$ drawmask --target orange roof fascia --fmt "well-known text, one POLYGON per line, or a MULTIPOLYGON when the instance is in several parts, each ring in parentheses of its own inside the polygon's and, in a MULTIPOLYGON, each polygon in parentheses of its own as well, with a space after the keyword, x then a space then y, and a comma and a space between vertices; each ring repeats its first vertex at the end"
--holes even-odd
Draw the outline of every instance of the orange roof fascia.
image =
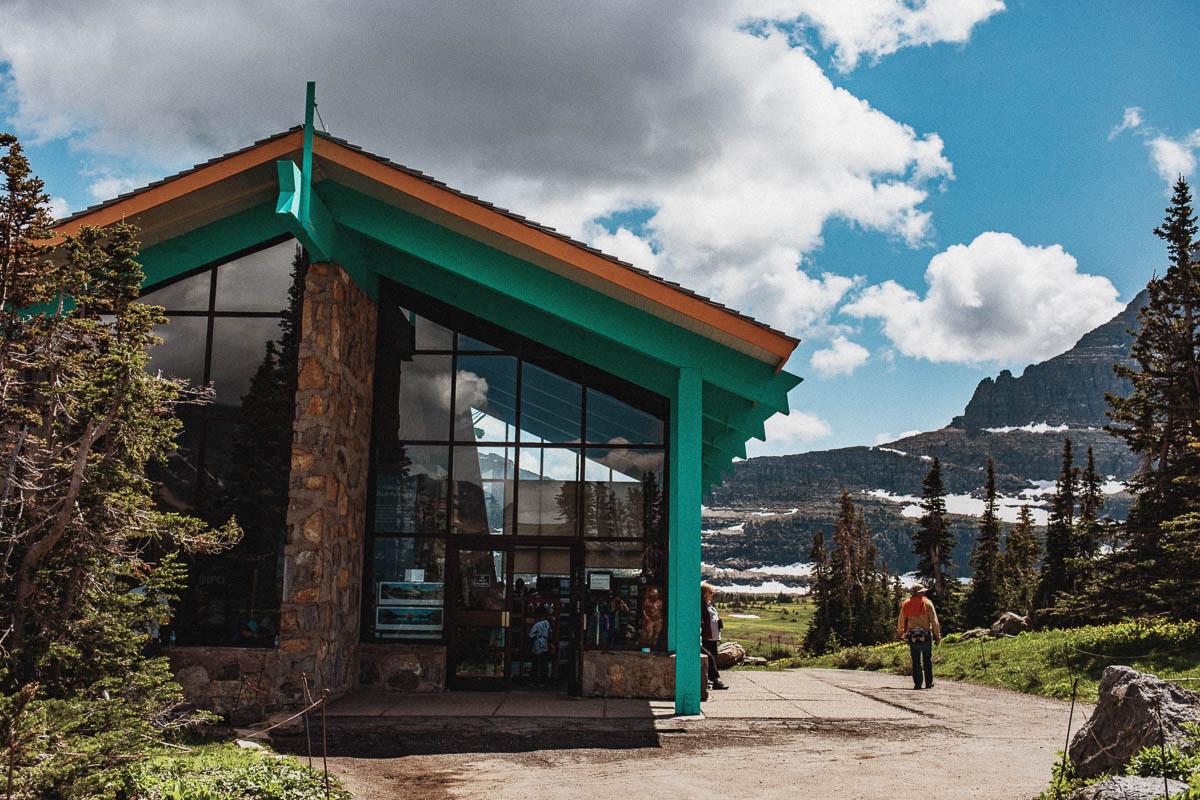
POLYGON ((303 131, 296 131, 279 139, 271 141, 203 167, 98 209, 91 213, 71 219, 53 229, 58 235, 73 235, 85 226, 101 227, 112 224, 211 185, 294 151, 303 146, 303 131))
POLYGON ((556 259, 756 346, 779 357, 780 369, 796 346, 794 341, 783 335, 759 326, 612 261, 455 193, 431 184, 361 153, 318 136, 313 143, 315 154, 483 228, 556 259))

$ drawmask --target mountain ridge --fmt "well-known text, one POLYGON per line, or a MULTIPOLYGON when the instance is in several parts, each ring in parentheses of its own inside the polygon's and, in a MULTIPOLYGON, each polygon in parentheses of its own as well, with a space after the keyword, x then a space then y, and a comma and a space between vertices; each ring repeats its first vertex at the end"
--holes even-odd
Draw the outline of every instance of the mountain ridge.
MULTIPOLYGON (((733 474, 713 490, 702 533, 705 562, 743 568, 755 564, 788 564, 805 561, 814 531, 832 532, 841 491, 848 490, 862 507, 882 555, 894 572, 907 572, 916 567, 916 557, 911 552, 911 536, 917 524, 907 498, 917 497, 934 456, 941 460, 943 480, 950 495, 982 497, 986 459, 993 458, 999 492, 1010 497, 1021 496, 1038 506, 1060 472, 1063 438, 1071 438, 1076 464, 1082 466, 1091 447, 1099 474, 1122 482, 1138 468, 1138 459, 1123 442, 1102 430, 1107 423, 1105 393, 1127 394, 1129 386, 1112 371, 1114 362, 1127 362, 1139 311, 1147 299, 1143 290, 1115 317, 1081 336, 1072 348, 1047 360, 1027 366, 1018 378, 1007 369, 981 380, 964 409, 948 426, 872 447, 858 446, 780 456, 755 457, 735 464, 733 474)), ((951 516, 951 526, 960 541, 954 553, 959 575, 970 574, 966 566, 978 521, 973 516, 951 516)), ((1123 518, 1129 502, 1127 494, 1108 494, 1104 513, 1115 519, 1123 518)))

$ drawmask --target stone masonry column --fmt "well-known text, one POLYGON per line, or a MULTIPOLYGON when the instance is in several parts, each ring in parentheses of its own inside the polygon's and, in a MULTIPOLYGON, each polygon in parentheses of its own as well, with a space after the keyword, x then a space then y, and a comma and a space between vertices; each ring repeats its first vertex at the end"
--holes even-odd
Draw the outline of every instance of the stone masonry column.
POLYGON ((294 705, 303 699, 301 675, 306 672, 314 696, 327 687, 335 695, 348 691, 354 683, 360 622, 377 309, 373 302, 337 263, 313 263, 307 270, 299 350, 299 371, 289 492, 280 629, 277 701, 294 705))

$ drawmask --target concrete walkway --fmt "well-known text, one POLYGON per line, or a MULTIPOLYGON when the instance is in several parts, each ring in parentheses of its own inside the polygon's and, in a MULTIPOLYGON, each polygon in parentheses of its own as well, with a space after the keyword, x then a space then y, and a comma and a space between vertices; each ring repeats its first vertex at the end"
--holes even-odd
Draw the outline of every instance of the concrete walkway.
MULTIPOLYGON (((590 719, 674 719, 674 701, 571 697, 559 690, 515 689, 497 692, 450 691, 434 694, 359 693, 331 702, 327 713, 332 717, 390 718, 395 717, 524 717, 590 719)), ((884 702, 819 679, 820 670, 798 670, 790 671, 742 671, 726 673, 729 690, 713 691, 700 709, 704 718, 731 719, 917 720, 920 715, 898 703, 884 702)))
MULTIPOLYGON (((360 798, 454 798, 460 800, 515 800, 532 797, 571 800, 598 791, 620 798, 689 797, 714 793, 715 786, 746 797, 888 800, 1026 800, 1044 788, 1066 733, 1069 703, 944 680, 930 690, 914 691, 907 676, 835 670, 796 670, 783 672, 729 671, 722 676, 731 689, 712 693, 697 717, 675 717, 672 702, 570 698, 561 693, 530 690, 486 693, 448 692, 435 695, 365 694, 344 698, 329 707, 330 766, 360 798)), ((1082 725, 1091 707, 1076 706, 1072 730, 1082 725)), ((302 753, 307 740, 301 735, 292 740, 290 752, 302 753)))

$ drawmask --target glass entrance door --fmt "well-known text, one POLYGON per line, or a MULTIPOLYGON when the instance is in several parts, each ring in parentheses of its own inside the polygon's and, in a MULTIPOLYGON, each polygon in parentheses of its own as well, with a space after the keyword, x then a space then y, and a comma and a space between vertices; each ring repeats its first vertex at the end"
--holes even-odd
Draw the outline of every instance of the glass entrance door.
POLYGON ((535 545, 531 546, 518 545, 514 552, 513 615, 509 654, 509 673, 515 683, 557 689, 570 688, 574 681, 578 646, 576 604, 573 600, 573 550, 569 547, 535 545))
POLYGON ((502 688, 505 684, 506 645, 510 621, 507 600, 507 555, 504 550, 460 548, 452 552, 450 569, 455 579, 450 606, 451 627, 448 654, 448 675, 451 685, 462 688, 502 688))

